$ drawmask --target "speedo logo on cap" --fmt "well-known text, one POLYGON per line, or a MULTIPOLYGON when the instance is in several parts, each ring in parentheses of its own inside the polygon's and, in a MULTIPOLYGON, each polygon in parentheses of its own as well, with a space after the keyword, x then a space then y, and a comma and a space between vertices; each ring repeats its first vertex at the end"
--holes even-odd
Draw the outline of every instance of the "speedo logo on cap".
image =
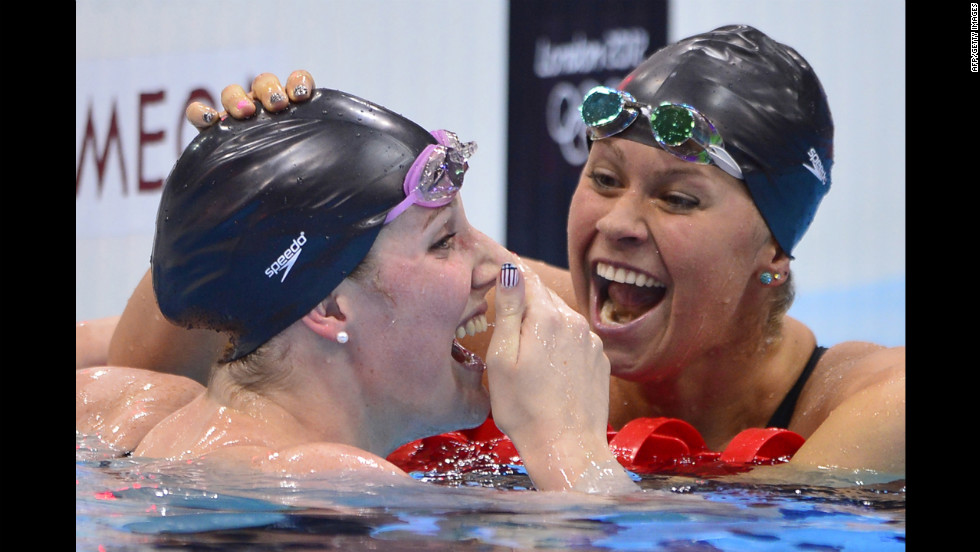
POLYGON ((282 271, 282 277, 280 282, 283 282, 298 258, 302 251, 302 247, 308 241, 305 237, 305 233, 301 232, 299 236, 293 240, 292 244, 265 270, 265 274, 270 278, 282 271))
POLYGON ((810 161, 812 165, 803 164, 803 166, 818 178, 824 186, 827 182, 827 176, 821 161, 815 149, 811 147, 807 153, 810 161))

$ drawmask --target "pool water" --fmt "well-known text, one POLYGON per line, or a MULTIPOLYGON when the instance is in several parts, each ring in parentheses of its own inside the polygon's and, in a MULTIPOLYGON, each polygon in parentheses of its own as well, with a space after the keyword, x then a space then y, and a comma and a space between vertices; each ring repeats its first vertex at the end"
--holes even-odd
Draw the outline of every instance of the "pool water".
POLYGON ((365 480, 351 474, 298 478, 253 474, 245 476, 209 472, 196 463, 163 463, 143 459, 117 458, 94 438, 76 433, 76 549, 109 552, 125 550, 348 550, 518 551, 523 550, 805 551, 905 550, 905 482, 865 473, 812 473, 812 484, 758 484, 749 477, 699 477, 665 474, 637 476, 642 492, 617 498, 530 491, 531 482, 519 466, 500 465, 464 473, 414 473, 414 479, 365 480))

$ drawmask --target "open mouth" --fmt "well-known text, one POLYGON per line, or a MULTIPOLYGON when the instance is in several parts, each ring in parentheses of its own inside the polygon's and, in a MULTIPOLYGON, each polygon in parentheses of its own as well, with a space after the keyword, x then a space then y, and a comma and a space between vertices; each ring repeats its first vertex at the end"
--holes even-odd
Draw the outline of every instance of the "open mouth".
POLYGON ((480 314, 470 319, 464 324, 459 326, 456 331, 456 335, 453 340, 451 349, 453 358, 467 369, 481 372, 486 369, 486 365, 483 359, 460 344, 459 339, 486 331, 488 326, 485 314, 480 314))
POLYGON ((666 293, 665 285, 650 275, 600 262, 596 264, 595 272, 596 276, 598 314, 600 322, 609 325, 626 325, 648 312, 662 301, 666 293))

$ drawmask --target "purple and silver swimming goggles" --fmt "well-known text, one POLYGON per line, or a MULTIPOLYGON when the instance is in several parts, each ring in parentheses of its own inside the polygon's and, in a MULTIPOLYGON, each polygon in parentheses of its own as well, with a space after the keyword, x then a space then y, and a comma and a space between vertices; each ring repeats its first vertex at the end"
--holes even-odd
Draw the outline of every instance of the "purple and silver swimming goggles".
POLYGON ((429 208, 435 208, 445 206, 451 202, 462 186, 465 173, 468 168, 467 160, 478 149, 475 142, 462 143, 454 132, 443 130, 431 131, 438 143, 426 146, 409 169, 404 181, 405 199, 393 208, 387 215, 384 224, 388 224, 413 204, 429 208))

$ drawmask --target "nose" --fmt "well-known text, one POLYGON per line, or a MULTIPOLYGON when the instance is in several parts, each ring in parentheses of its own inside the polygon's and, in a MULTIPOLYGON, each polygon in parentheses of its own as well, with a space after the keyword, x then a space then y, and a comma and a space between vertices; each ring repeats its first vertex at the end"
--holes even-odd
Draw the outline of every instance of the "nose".
POLYGON ((630 191, 618 197, 610 199, 611 204, 609 210, 596 221, 596 229, 600 235, 611 241, 621 244, 628 245, 643 243, 647 241, 650 237, 649 229, 644 218, 644 199, 637 196, 635 192, 630 191))
POLYGON ((474 289, 483 291, 487 290, 494 285, 501 265, 506 262, 513 262, 515 258, 514 254, 488 236, 479 231, 474 229, 474 249, 477 253, 473 276, 472 285, 474 289))

